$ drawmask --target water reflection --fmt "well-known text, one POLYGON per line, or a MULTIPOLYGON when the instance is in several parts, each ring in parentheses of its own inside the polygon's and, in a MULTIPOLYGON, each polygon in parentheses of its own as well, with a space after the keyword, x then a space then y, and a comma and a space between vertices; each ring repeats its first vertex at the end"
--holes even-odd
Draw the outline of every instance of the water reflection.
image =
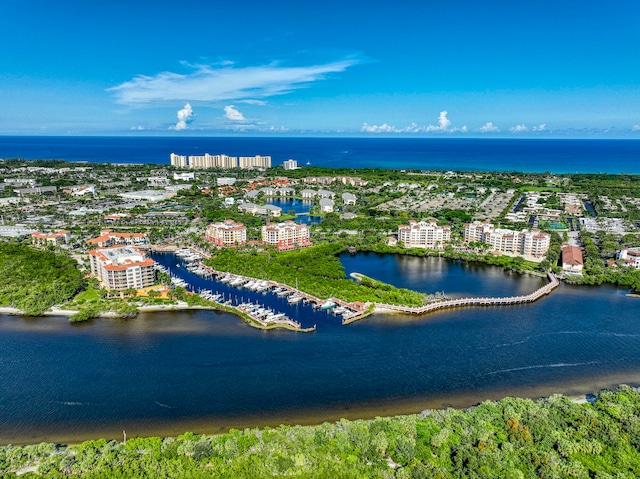
POLYGON ((291 210, 297 215, 295 219, 296 222, 308 224, 313 223, 319 223, 322 221, 322 217, 314 216, 309 215, 310 211, 314 204, 314 200, 303 200, 291 198, 285 198, 279 199, 268 199, 265 203, 282 208, 284 214, 288 215, 291 210))

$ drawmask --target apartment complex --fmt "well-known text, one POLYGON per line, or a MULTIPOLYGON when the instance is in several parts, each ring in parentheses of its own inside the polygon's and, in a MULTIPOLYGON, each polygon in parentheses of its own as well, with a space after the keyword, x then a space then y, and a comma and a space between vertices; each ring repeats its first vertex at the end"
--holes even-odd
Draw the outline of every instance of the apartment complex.
POLYGON ((271 168, 271 157, 258 155, 247 157, 235 157, 222 154, 216 155, 211 155, 207 153, 203 155, 192 155, 188 156, 171 153, 170 158, 171 165, 176 167, 183 168, 199 169, 214 168, 230 169, 233 168, 271 168))
POLYGON ((398 229, 398 241, 401 241, 405 247, 418 247, 430 249, 443 249, 445 244, 450 240, 451 234, 451 230, 449 226, 438 226, 436 220, 422 221, 418 222, 414 220, 410 220, 408 225, 400 225, 398 229))
POLYGON ((46 234, 40 232, 36 232, 32 233, 32 243, 39 245, 46 245, 50 244, 56 246, 63 244, 68 244, 70 240, 71 236, 70 231, 66 230, 62 230, 57 232, 46 234))
POLYGON ((280 251, 294 249, 297 247, 304 247, 311 246, 310 237, 310 231, 308 226, 303 224, 298 224, 289 220, 279 223, 270 223, 262 228, 262 241, 266 244, 277 246, 280 251))
POLYGON ((551 235, 536 229, 530 230, 515 231, 506 229, 495 228, 491 223, 477 221, 465 225, 464 234, 464 242, 481 242, 491 245, 492 250, 507 253, 521 254, 536 257, 543 257, 549 248, 551 235))
POLYGON ((240 245, 246 243, 246 227, 241 223, 229 219, 222 222, 215 223, 208 226, 205 234, 205 238, 217 246, 222 247, 240 245))
POLYGON ((147 243, 149 232, 139 233, 131 233, 115 232, 109 229, 101 230, 100 236, 89 240, 86 243, 93 246, 102 247, 107 247, 115 245, 138 245, 147 243))
POLYGON ((283 166, 285 170, 293 170, 298 168, 297 161, 297 160, 292 159, 288 159, 283 162, 283 166))
POLYGON ((115 290, 122 290, 130 288, 138 289, 153 285, 155 278, 154 260, 146 257, 144 252, 132 246, 123 246, 111 248, 99 248, 89 252, 92 275, 101 280, 108 289, 115 290))

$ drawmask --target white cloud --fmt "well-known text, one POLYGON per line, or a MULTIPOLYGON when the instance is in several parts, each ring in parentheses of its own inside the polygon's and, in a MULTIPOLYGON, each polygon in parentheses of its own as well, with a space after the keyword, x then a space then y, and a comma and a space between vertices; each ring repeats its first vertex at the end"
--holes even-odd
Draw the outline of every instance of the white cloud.
POLYGON ((430 125, 424 130, 428 132, 432 132, 443 131, 441 132, 447 131, 450 125, 451 125, 451 121, 447 117, 448 112, 446 111, 441 111, 439 117, 437 126, 430 125))
POLYGON ((631 131, 635 132, 640 131, 640 125, 634 125, 631 129, 631 131))
POLYGON ((532 131, 537 132, 547 131, 546 128, 546 123, 545 125, 544 123, 537 126, 533 126, 532 131))
POLYGON ((382 133, 399 132, 399 130, 394 126, 389 125, 385 123, 381 125, 369 125, 365 122, 361 128, 361 132, 376 133, 382 133))
POLYGON ((500 130, 498 127, 491 122, 488 122, 477 130, 483 133, 488 133, 499 132, 500 130))
POLYGON ((177 113, 178 122, 174 125, 169 128, 171 129, 178 130, 182 130, 187 129, 189 123, 190 123, 195 119, 195 115, 190 104, 186 103, 184 107, 180 110, 177 113))
POLYGON ((407 126, 400 128, 384 123, 381 125, 371 125, 364 123, 360 131, 370 133, 413 133, 436 132, 447 132, 451 133, 458 132, 467 132, 468 130, 467 126, 450 128, 451 122, 447 117, 447 111, 442 111, 439 116, 438 125, 419 126, 414 122, 407 126))
POLYGON ((244 99, 246 100, 238 100, 239 103, 241 103, 253 105, 263 106, 267 105, 267 102, 262 100, 248 99, 244 99))
POLYGON ((234 100, 257 101, 254 99, 284 94, 313 82, 324 79, 330 74, 344 71, 358 62, 354 58, 331 63, 298 67, 283 67, 276 64, 238 68, 226 65, 217 66, 205 65, 185 65, 193 69, 192 73, 182 74, 167 71, 151 76, 139 75, 130 80, 108 89, 116 96, 118 102, 123 104, 140 105, 157 102, 182 101, 215 101, 234 100))
POLYGON ((130 130, 135 131, 142 131, 146 129, 143 126, 139 125, 135 126, 132 126, 130 129, 130 130))
POLYGON ((528 129, 524 124, 520 124, 510 128, 509 131, 513 133, 527 132, 528 130, 528 129))
POLYGON ((234 105, 229 105, 224 107, 225 115, 227 119, 234 121, 245 121, 245 118, 242 113, 235 108, 234 105))

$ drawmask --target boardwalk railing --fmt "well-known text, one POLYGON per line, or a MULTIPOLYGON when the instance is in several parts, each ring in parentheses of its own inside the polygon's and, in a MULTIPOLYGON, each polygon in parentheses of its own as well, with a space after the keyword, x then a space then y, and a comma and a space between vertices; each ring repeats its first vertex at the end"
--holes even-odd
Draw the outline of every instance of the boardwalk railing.
POLYGON ((559 285, 559 281, 553 273, 549 272, 547 276, 549 283, 528 295, 505 297, 473 297, 449 300, 433 303, 418 307, 412 307, 379 303, 374 303, 377 308, 413 314, 425 314, 436 310, 448 308, 470 306, 486 306, 509 305, 534 302, 543 296, 548 294, 559 285))

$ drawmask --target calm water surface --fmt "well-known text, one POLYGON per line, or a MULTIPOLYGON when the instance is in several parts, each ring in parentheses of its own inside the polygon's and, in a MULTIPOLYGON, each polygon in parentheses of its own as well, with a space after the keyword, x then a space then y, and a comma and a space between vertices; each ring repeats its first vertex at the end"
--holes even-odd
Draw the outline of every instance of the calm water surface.
POLYGON ((295 158, 301 166, 310 163, 314 166, 360 168, 421 169, 476 171, 510 171, 572 173, 579 172, 640 173, 640 140, 576 140, 530 139, 376 138, 295 138, 156 137, 14 137, 0 136, 0 158, 51 159, 95 162, 168 164, 171 152, 186 155, 200 155, 206 152, 213 154, 222 153, 233 156, 260 155, 272 155, 272 165, 281 165, 284 160, 295 158))
MULTIPOLYGON (((606 286, 596 288, 561 285, 554 293, 532 305, 447 310, 426 316, 377 315, 344 327, 330 314, 314 334, 255 330, 232 315, 210 311, 144 314, 133 320, 97 320, 73 326, 64 318, 31 318, 0 316, 0 442, 27 443, 43 440, 70 441, 100 436, 120 437, 124 428, 129 436, 151 434, 175 434, 186 431, 216 432, 235 427, 317 422, 345 417, 367 417, 447 406, 467 406, 489 398, 517 395, 540 396, 555 392, 582 393, 623 382, 640 383, 640 300, 624 296, 626 291, 606 286)), ((509 275, 496 268, 474 267, 433 259, 361 255, 343 258, 347 268, 389 281, 427 291, 444 289, 447 294, 488 294, 536 289, 540 282, 537 278, 509 275)))

